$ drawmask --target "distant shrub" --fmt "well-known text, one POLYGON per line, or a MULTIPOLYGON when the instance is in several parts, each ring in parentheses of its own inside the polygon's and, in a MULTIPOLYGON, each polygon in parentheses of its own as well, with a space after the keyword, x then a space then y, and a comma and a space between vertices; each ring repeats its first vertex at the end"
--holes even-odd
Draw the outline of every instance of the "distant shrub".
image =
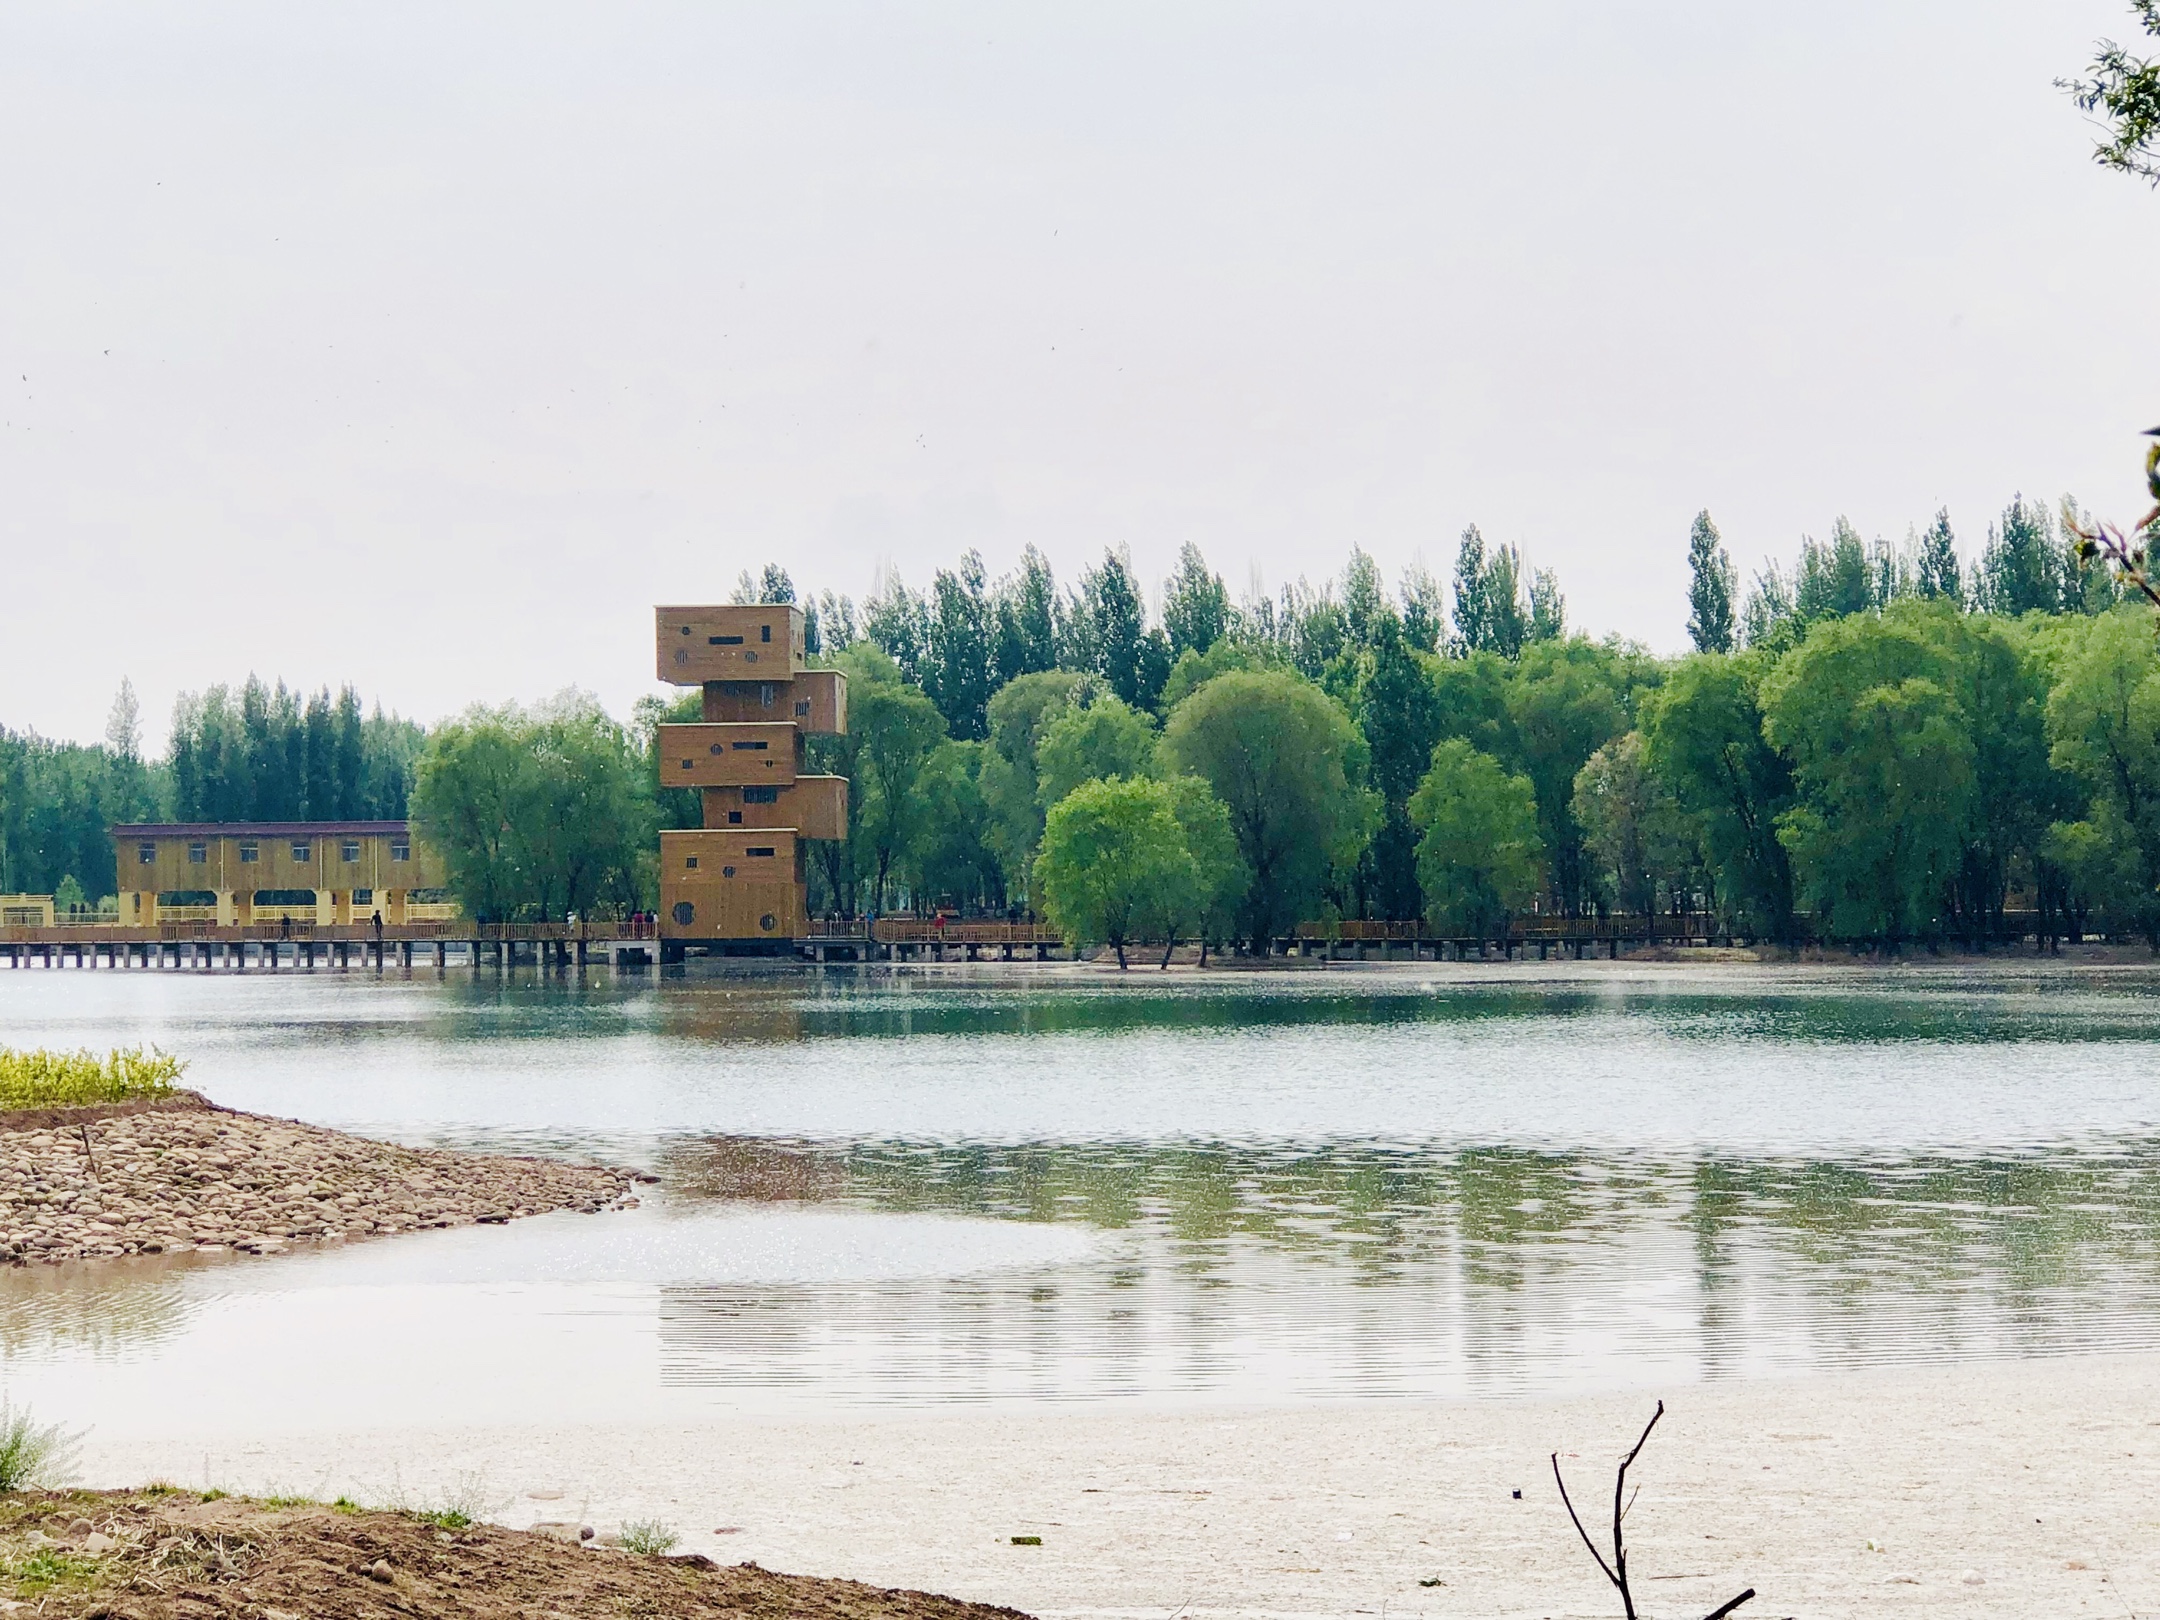
POLYGON ((623 1549, 633 1553, 647 1555, 664 1555, 672 1551, 680 1539, 676 1531, 659 1520, 636 1520, 624 1522, 621 1527, 620 1538, 623 1549))
POLYGON ((172 1094, 187 1065, 182 1060, 146 1045, 132 1050, 115 1049, 102 1058, 87 1050, 68 1053, 37 1050, 21 1051, 0 1047, 0 1109, 77 1106, 161 1098, 172 1094))
POLYGON ((17 1408, 0 1397, 0 1493, 39 1488, 49 1488, 65 1484, 73 1472, 79 1438, 58 1425, 38 1424, 30 1407, 17 1408))

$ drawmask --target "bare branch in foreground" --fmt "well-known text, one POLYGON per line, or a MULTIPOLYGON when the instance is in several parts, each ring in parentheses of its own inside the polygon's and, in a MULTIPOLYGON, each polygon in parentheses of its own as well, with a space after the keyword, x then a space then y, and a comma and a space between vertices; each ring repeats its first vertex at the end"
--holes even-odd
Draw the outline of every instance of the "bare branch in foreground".
MULTIPOLYGON (((1639 1456, 1665 1410, 1661 1400, 1635 1445, 1618 1464, 1614 1491, 1611 1558, 1590 1537, 1572 1503, 1559 1464, 1557 1451, 1551 1455, 1551 1464, 1562 1501, 1582 1541, 1608 1580, 1620 1593, 1626 1620, 1640 1620, 1629 1583, 1623 1532, 1624 1519, 1635 1498, 1627 1490, 1627 1472, 1639 1456)), ((1707 1615, 1704 1620, 1723 1620, 1757 1594, 1751 1586, 1707 1615)))

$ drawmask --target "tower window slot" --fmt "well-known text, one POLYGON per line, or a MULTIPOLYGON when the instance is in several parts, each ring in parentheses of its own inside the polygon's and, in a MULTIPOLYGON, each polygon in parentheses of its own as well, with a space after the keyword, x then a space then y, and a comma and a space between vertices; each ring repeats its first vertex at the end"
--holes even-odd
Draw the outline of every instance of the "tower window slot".
POLYGON ((712 636, 708 638, 708 644, 715 646, 735 646, 744 644, 744 637, 738 635, 734 636, 712 636))

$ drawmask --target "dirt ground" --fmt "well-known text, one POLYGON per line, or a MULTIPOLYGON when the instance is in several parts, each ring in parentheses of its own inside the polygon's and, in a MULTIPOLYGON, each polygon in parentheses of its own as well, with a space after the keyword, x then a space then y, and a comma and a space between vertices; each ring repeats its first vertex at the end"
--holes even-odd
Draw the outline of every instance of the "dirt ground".
POLYGON ((29 1493, 0 1498, 0 1612, 89 1620, 385 1620, 395 1616, 582 1620, 586 1617, 808 1616, 844 1620, 1026 1620, 1018 1611, 852 1582, 773 1573, 748 1564, 723 1567, 700 1555, 661 1556, 578 1544, 578 1527, 518 1531, 418 1514, 306 1503, 285 1505, 171 1490, 29 1493))

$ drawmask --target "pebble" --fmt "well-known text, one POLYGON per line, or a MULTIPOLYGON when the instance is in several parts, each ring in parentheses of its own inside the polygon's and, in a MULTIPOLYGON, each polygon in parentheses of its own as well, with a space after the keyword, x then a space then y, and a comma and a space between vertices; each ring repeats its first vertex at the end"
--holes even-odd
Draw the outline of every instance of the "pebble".
POLYGON ((0 1262, 24 1265, 147 1254, 235 1250, 258 1255, 281 1254, 297 1243, 332 1241, 380 1233, 501 1221, 513 1214, 636 1207, 633 1172, 524 1158, 397 1146, 296 1122, 234 1112, 166 1108, 88 1122, 95 1170, 78 1128, 0 1131, 0 1262))

